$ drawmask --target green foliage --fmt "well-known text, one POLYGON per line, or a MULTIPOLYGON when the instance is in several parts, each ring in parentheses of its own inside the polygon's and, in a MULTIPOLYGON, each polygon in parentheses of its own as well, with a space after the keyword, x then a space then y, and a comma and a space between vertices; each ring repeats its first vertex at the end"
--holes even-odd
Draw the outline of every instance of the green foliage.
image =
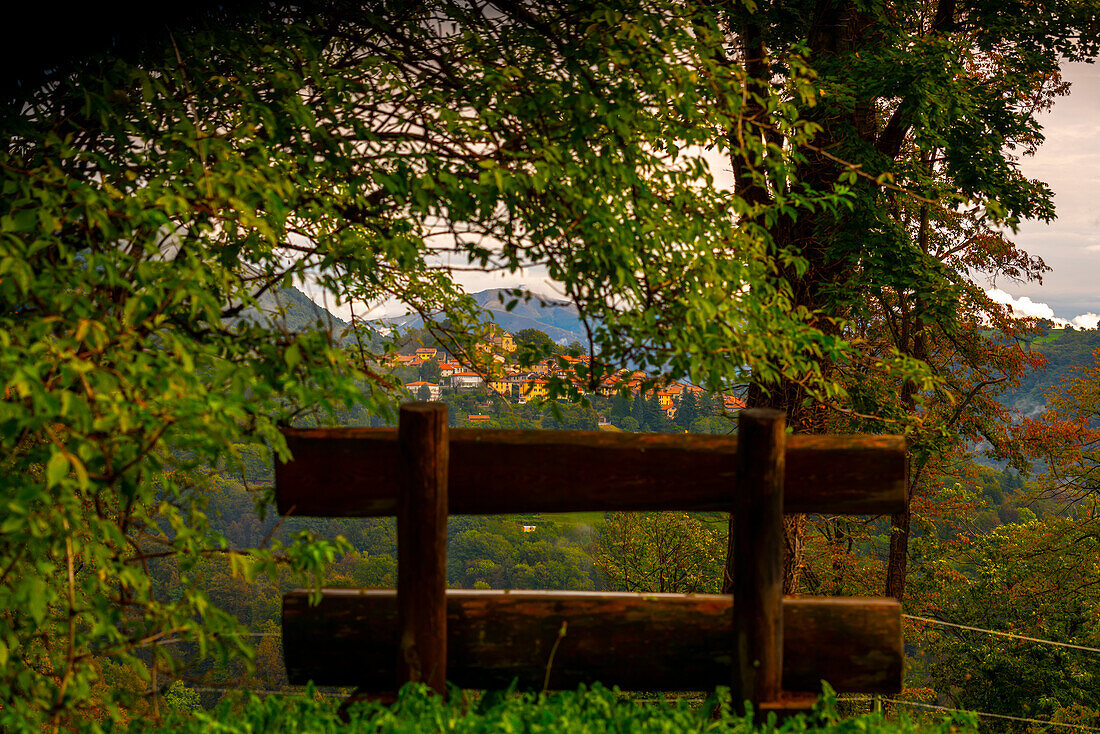
MULTIPOLYGON (((953 549, 929 536, 916 546, 920 569, 914 580, 914 596, 924 608, 914 613, 940 617, 956 623, 1071 644, 1100 648, 1100 566, 1100 548, 1094 519, 1053 518, 1043 522, 1034 519, 1018 524, 1002 525, 987 533, 967 537, 953 549)), ((1100 671, 1096 653, 917 623, 906 634, 920 644, 923 654, 910 685, 926 685, 941 693, 952 705, 989 712, 1095 726, 1100 705, 1096 684, 1100 671)), ((997 730, 1028 731, 1025 727, 999 722, 997 730)))
POLYGON ((686 391, 677 409, 675 416, 675 423, 677 427, 686 430, 690 430, 692 426, 700 416, 696 397, 694 391, 686 391))
POLYGON ((662 733, 692 731, 722 733, 765 731, 778 733, 811 732, 831 733, 866 732, 873 734, 963 734, 976 731, 973 716, 963 714, 916 724, 903 716, 900 721, 887 722, 879 712, 842 720, 835 714, 835 698, 830 691, 814 713, 754 727, 749 721, 731 714, 728 691, 721 689, 701 706, 693 706, 683 700, 647 704, 630 699, 596 684, 592 687, 547 695, 508 695, 482 698, 480 705, 455 689, 449 703, 420 686, 405 686, 393 707, 370 703, 354 706, 346 722, 336 714, 336 702, 307 697, 246 696, 224 702, 214 711, 191 716, 172 714, 160 724, 144 719, 125 730, 130 734, 149 734, 169 731, 184 734, 212 731, 246 734, 262 734, 289 731, 324 733, 366 732, 377 733, 462 732, 473 734, 496 732, 529 732, 533 734, 601 734, 615 732, 662 733))
POLYGON ((532 328, 526 328, 516 332, 513 337, 517 347, 534 351, 543 350, 549 350, 553 348, 554 344, 547 334, 540 330, 532 328))
POLYGON ((549 518, 525 516, 503 517, 453 517, 448 524, 448 583, 453 587, 509 589, 539 589, 594 590, 600 586, 597 572, 587 551, 593 529, 581 522, 566 526, 549 518), (534 526, 535 531, 523 532, 523 525, 534 526))
MULTIPOLYGON (((194 642, 196 655, 250 655, 233 618, 197 585, 207 559, 218 556, 243 580, 272 571, 276 560, 317 573, 341 547, 302 535, 258 551, 234 548, 209 523, 205 469, 241 470, 243 447, 266 444, 283 456, 278 426, 311 411, 330 418, 358 404, 368 417, 392 415, 392 382, 373 368, 387 347, 359 328, 344 350, 324 322, 293 331, 279 315, 262 316, 263 295, 308 280, 342 302, 373 303, 397 297, 417 311, 443 313, 449 348, 467 349, 476 335, 477 306, 436 263, 438 250, 456 248, 458 266, 507 269, 542 261, 578 307, 606 358, 718 385, 742 363, 764 365, 773 374, 803 375, 814 354, 840 355, 843 345, 820 334, 768 278, 773 262, 760 232, 738 228, 726 213, 744 208, 736 194, 714 188, 700 149, 727 149, 746 93, 746 72, 715 61, 711 52, 721 41, 715 18, 705 7, 624 3, 487 18, 467 4, 439 1, 405 13, 340 6, 265 6, 245 18, 215 11, 123 58, 102 54, 49 70, 43 83, 1 109, 0 182, 0 448, 5 516, 0 531, 0 726, 47 720, 58 725, 94 705, 97 657, 130 658, 148 647, 162 669, 173 662, 156 642, 171 634, 194 642), (151 580, 151 560, 175 557, 176 595, 158 598, 151 580), (752 284, 751 298, 729 291, 729 283, 752 284)), ((783 95, 750 93, 778 111, 794 140, 808 137, 783 95)))
POLYGON ((594 550, 595 562, 606 578, 610 589, 624 591, 669 593, 674 592, 719 593, 722 587, 722 575, 727 547, 727 516, 719 514, 696 514, 669 512, 634 513, 636 512, 608 513, 599 527, 594 550))
POLYGON ((1029 415, 1033 415, 1045 408, 1046 396, 1060 385, 1069 383, 1074 376, 1075 368, 1079 369, 1090 362, 1093 351, 1100 348, 1100 329, 1086 330, 1060 329, 1048 329, 1044 336, 1035 338, 1031 343, 1031 349, 1041 354, 1045 362, 1045 369, 1032 372, 1023 379, 1019 387, 1008 398, 1012 406, 1029 415))
POLYGON ((181 681, 174 681, 163 696, 164 703, 173 711, 193 714, 202 710, 199 700, 198 692, 185 686, 181 681))

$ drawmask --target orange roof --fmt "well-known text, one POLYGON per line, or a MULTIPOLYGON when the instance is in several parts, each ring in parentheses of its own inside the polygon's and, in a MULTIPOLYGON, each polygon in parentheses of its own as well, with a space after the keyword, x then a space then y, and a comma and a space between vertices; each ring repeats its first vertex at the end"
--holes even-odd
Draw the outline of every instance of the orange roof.
POLYGON ((469 420, 474 421, 486 421, 490 420, 490 416, 482 414, 470 414, 468 417, 469 420))

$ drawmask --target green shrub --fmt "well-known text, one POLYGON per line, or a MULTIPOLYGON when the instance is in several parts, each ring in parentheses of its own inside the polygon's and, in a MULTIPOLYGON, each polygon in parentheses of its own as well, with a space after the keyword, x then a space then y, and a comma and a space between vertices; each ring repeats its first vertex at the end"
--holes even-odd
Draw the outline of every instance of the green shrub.
POLYGON ((370 702, 354 706, 346 722, 339 717, 337 700, 313 695, 260 697, 250 694, 226 697, 213 711, 190 714, 172 712, 158 723, 147 720, 134 722, 126 731, 130 734, 150 734, 154 732, 252 734, 283 732, 339 733, 366 732, 373 734, 439 732, 486 734, 500 732, 523 732, 529 734, 578 734, 684 732, 861 732, 888 734, 938 734, 978 732, 974 715, 962 714, 930 721, 887 721, 880 712, 843 719, 836 714, 836 697, 829 689, 814 713, 787 719, 781 725, 772 720, 754 729, 747 719, 732 714, 727 690, 721 689, 698 707, 684 701, 643 702, 627 698, 617 690, 596 686, 552 694, 511 694, 475 697, 456 690, 447 702, 420 686, 406 686, 393 706, 370 702))

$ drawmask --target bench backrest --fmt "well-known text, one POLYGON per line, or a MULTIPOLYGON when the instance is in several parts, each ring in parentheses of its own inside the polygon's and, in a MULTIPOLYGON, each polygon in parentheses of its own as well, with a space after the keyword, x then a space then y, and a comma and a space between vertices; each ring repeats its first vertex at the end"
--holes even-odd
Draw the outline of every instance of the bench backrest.
POLYGON ((906 443, 900 436, 786 436, 782 413, 766 410, 741 411, 738 436, 532 431, 448 430, 446 406, 434 402, 402 405, 398 429, 291 429, 284 432, 293 460, 276 466, 276 494, 279 513, 297 516, 397 516, 398 578, 396 591, 324 590, 319 604, 309 604, 309 592, 292 592, 284 597, 284 651, 290 682, 359 686, 361 690, 391 690, 407 680, 421 680, 442 691, 447 680, 466 688, 504 687, 516 679, 521 686, 563 688, 594 681, 635 690, 696 690, 731 683, 735 697, 763 708, 798 708, 808 705, 823 678, 841 692, 890 693, 900 691, 903 662, 900 608, 893 599, 782 599, 783 513, 884 514, 903 510, 906 499, 906 443), (670 595, 550 592, 446 591, 446 515, 600 510, 725 510, 737 515, 733 595, 670 595))

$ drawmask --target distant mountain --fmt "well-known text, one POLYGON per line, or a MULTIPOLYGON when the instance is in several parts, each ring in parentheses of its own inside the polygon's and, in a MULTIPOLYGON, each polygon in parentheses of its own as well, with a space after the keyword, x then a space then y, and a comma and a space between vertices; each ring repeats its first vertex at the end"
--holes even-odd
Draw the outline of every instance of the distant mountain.
MULTIPOLYGON (((511 312, 506 309, 507 303, 511 300, 510 291, 503 289, 491 289, 472 294, 472 298, 483 308, 492 314, 494 322, 500 327, 512 333, 529 328, 540 330, 545 333, 555 342, 562 345, 577 341, 585 342, 587 336, 574 304, 531 294, 529 300, 520 299, 511 312)), ((412 314, 400 317, 380 319, 375 322, 382 326, 406 329, 423 327, 423 322, 419 315, 412 314)))
MULTIPOLYGON (((343 341, 349 324, 317 304, 297 288, 291 287, 264 292, 258 299, 260 310, 274 318, 277 325, 289 332, 298 332, 316 328, 319 323, 323 324, 337 341, 343 341)), ((255 309, 250 309, 241 314, 244 319, 255 320, 258 315, 255 309)))

